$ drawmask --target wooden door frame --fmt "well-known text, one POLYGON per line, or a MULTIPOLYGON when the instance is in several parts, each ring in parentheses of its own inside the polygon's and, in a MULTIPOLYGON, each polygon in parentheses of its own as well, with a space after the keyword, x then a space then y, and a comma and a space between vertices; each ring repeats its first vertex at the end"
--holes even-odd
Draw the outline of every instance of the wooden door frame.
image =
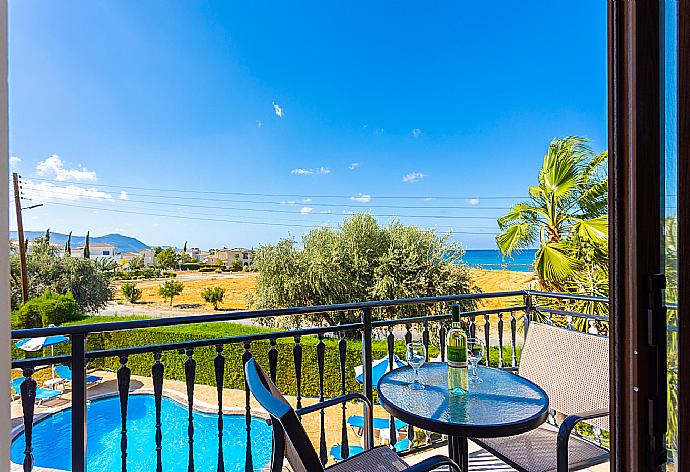
POLYGON ((677 95, 678 111, 678 150, 677 154, 678 164, 678 259, 679 263, 678 278, 678 312, 679 340, 678 367, 679 389, 679 411, 684 412, 679 419, 679 436, 678 440, 679 458, 678 470, 690 470, 690 402, 690 316, 690 271, 685 263, 690 260, 690 187, 690 0, 678 0, 678 91, 677 95))
POLYGON ((608 30, 609 76, 609 176, 610 180, 609 225, 610 243, 611 433, 611 451, 612 471, 626 471, 658 470, 656 465, 664 451, 659 435, 649 435, 650 425, 660 426, 658 414, 667 407, 659 403, 657 350, 650 347, 647 339, 649 298, 648 293, 649 276, 662 272, 661 245, 663 241, 661 231, 663 140, 662 124, 663 76, 661 48, 663 41, 661 1, 609 0, 608 30))

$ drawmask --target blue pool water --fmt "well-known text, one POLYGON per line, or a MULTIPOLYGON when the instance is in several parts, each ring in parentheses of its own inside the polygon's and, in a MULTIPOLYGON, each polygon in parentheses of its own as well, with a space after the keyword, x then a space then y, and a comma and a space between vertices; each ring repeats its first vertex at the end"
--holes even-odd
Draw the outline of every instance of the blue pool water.
MULTIPOLYGON (((87 467, 89 471, 104 472, 121 472, 120 443, 120 417, 119 400, 116 396, 90 402, 87 408, 87 467)), ((138 394, 129 396, 128 417, 128 472, 155 470, 156 459, 155 444, 155 408, 153 395, 138 394)), ((67 409, 42 420, 34 426, 33 442, 35 466, 71 470, 71 410, 67 409)), ((163 469, 167 471, 186 471, 188 459, 187 418, 187 408, 168 398, 162 397, 162 447, 163 469)), ((194 411, 194 461, 196 471, 215 471, 217 467, 218 450, 217 415, 194 411)), ((245 416, 241 415, 224 415, 223 455, 226 471, 244 471, 246 448, 245 416)), ((271 429, 264 419, 254 418, 251 424, 251 440, 254 468, 264 467, 269 463, 272 445, 271 429)), ((22 432, 12 443, 11 454, 13 462, 22 464, 25 437, 22 432)))

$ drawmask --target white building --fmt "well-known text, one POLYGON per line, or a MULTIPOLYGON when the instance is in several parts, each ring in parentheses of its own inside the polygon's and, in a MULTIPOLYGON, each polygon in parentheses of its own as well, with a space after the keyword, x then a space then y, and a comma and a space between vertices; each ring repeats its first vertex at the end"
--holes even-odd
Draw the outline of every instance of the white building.
POLYGON ((137 252, 143 259, 144 266, 147 267, 156 266, 156 258, 155 249, 151 248, 147 249, 143 249, 137 252))
MULTIPOLYGON (((114 259, 117 252, 117 247, 111 244, 105 243, 89 243, 89 253, 90 259, 104 258, 114 259)), ((84 252, 84 246, 80 246, 71 250, 71 255, 75 257, 82 257, 84 252)))

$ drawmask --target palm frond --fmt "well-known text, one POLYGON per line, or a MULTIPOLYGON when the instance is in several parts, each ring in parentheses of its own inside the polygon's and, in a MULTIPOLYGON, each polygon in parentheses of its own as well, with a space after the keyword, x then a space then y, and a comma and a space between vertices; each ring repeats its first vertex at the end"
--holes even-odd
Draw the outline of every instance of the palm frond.
POLYGON ((512 206, 508 213, 496 220, 500 229, 504 229, 514 224, 523 222, 534 223, 538 223, 539 221, 540 209, 531 205, 528 203, 519 203, 512 206))
POLYGON ((601 216, 601 217, 585 220, 580 220, 573 224, 572 233, 577 241, 591 244, 595 246, 603 246, 607 244, 608 240, 608 216, 601 216))
POLYGON ((599 182, 590 185, 586 187, 578 199, 578 203, 584 212, 594 216, 605 214, 608 209, 608 178, 605 178, 599 182))
POLYGON ((502 232, 496 236, 496 241, 499 248, 504 256, 511 256, 513 252, 526 248, 534 242, 536 235, 536 230, 534 226, 528 223, 522 223, 509 226, 502 232))
POLYGON ((559 243, 545 243, 537 252, 535 258, 535 268, 541 280, 554 281, 559 282, 564 280, 575 272, 579 266, 579 261, 573 257, 569 255, 564 245, 559 243))

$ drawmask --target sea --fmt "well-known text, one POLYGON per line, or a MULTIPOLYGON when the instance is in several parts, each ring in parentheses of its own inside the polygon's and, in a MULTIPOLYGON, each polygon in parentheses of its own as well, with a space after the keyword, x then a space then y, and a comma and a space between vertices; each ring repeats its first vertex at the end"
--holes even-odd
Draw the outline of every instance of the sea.
POLYGON ((536 253, 536 249, 523 250, 519 254, 515 252, 511 258, 504 258, 499 250, 466 250, 462 260, 466 264, 470 267, 494 270, 507 270, 525 272, 532 272, 536 253))

